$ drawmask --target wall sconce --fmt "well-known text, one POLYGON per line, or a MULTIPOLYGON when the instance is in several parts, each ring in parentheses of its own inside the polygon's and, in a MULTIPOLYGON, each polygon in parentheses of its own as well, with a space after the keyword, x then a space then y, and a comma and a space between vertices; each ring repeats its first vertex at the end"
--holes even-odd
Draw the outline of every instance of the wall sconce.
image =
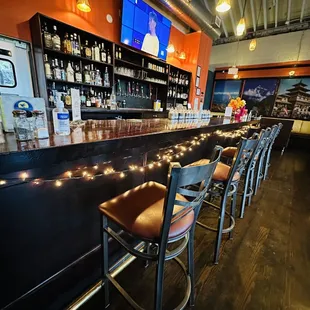
POLYGON ((295 71, 293 70, 289 72, 289 76, 291 77, 295 76, 295 71))
POLYGON ((91 11, 91 8, 88 0, 77 0, 76 3, 77 7, 80 11, 85 12, 87 13, 91 11))
POLYGON ((175 52, 175 48, 173 44, 169 44, 166 50, 167 50, 168 53, 174 53, 175 52))
POLYGON ((179 55, 179 57, 178 55, 179 59, 184 60, 186 59, 186 54, 183 50, 179 55))
POLYGON ((250 43, 249 48, 250 51, 254 51, 256 48, 257 43, 256 39, 252 39, 250 43))

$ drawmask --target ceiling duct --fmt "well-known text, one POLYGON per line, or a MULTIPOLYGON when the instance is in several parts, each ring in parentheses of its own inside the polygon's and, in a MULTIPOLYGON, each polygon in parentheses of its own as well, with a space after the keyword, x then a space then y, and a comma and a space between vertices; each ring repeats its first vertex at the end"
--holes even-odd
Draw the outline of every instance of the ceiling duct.
POLYGON ((204 7, 200 6, 198 1, 193 2, 189 0, 157 0, 163 5, 179 19, 185 23, 191 28, 196 31, 203 31, 213 39, 219 38, 220 34, 220 30, 212 26, 213 21, 214 23, 214 16, 206 11, 204 7))

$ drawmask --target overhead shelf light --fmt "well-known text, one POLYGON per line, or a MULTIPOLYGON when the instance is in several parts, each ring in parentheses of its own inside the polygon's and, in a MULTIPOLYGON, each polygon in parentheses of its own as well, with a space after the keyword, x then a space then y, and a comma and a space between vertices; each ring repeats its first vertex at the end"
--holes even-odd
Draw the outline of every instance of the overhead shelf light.
POLYGON ((226 12, 230 10, 231 6, 230 0, 220 0, 217 2, 216 11, 222 13, 226 12))
POLYGON ((91 11, 91 8, 88 0, 77 0, 76 5, 77 3, 77 7, 80 11, 85 12, 87 13, 91 11))
POLYGON ((241 18, 237 26, 237 36, 242 36, 245 30, 245 19, 243 18, 241 18))

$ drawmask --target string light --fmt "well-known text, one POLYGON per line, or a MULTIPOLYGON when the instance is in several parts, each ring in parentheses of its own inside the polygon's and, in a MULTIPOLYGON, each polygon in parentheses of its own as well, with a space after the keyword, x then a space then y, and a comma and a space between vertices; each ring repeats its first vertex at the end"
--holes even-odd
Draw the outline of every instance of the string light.
MULTIPOLYGON (((117 174, 120 179, 126 177, 126 172, 131 171, 137 171, 144 172, 146 168, 151 170, 155 167, 161 167, 163 162, 167 162, 168 163, 185 155, 185 153, 193 151, 193 147, 202 143, 206 138, 211 136, 211 133, 206 134, 201 134, 188 140, 178 144, 160 149, 160 153, 156 154, 157 158, 156 162, 147 163, 141 166, 131 164, 127 169, 120 171, 115 171, 113 167, 107 167, 102 173, 98 172, 100 165, 106 165, 112 161, 94 165, 91 167, 79 167, 75 168, 74 172, 70 171, 63 172, 65 177, 58 179, 31 179, 27 172, 23 172, 19 175, 19 179, 25 182, 29 182, 34 185, 38 185, 49 182, 53 182, 56 187, 61 187, 64 181, 72 179, 78 180, 83 178, 87 181, 93 180, 96 178, 109 175, 117 174), (97 171, 94 175, 88 171, 92 168, 97 171)), ((243 126, 242 128, 229 132, 223 132, 222 130, 218 130, 212 133, 215 136, 227 138, 239 138, 247 132, 250 126, 243 126)), ((0 183, 1 188, 5 188, 5 186, 10 181, 16 181, 18 178, 3 180, 1 178, 0 183)))

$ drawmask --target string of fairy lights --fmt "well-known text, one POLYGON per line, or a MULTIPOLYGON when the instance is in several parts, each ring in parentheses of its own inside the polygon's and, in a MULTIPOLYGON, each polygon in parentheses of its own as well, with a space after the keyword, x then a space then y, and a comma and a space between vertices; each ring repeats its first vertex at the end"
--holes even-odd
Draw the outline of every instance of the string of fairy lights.
MULTIPOLYGON (((21 172, 18 177, 14 178, 0 179, 0 188, 4 188, 10 186, 18 185, 26 183, 30 183, 36 187, 45 183, 52 183, 56 188, 60 188, 66 182, 72 180, 79 180, 83 179, 87 181, 91 181, 102 177, 113 176, 117 176, 121 179, 125 178, 130 173, 134 172, 143 173, 148 170, 152 170, 161 167, 164 163, 168 163, 174 160, 179 161, 187 152, 191 152, 195 147, 200 145, 204 141, 211 136, 211 132, 207 134, 202 134, 193 137, 189 140, 167 147, 159 149, 159 152, 156 156, 155 160, 148 162, 144 165, 136 165, 130 164, 126 169, 120 170, 115 170, 112 166, 110 161, 99 164, 99 163, 89 167, 79 167, 71 171, 66 171, 54 178, 41 179, 39 178, 32 178, 28 172, 21 172)), ((213 133, 219 137, 230 138, 239 138, 245 134, 248 130, 249 126, 245 126, 237 130, 230 132, 225 132, 218 130, 213 133)))

